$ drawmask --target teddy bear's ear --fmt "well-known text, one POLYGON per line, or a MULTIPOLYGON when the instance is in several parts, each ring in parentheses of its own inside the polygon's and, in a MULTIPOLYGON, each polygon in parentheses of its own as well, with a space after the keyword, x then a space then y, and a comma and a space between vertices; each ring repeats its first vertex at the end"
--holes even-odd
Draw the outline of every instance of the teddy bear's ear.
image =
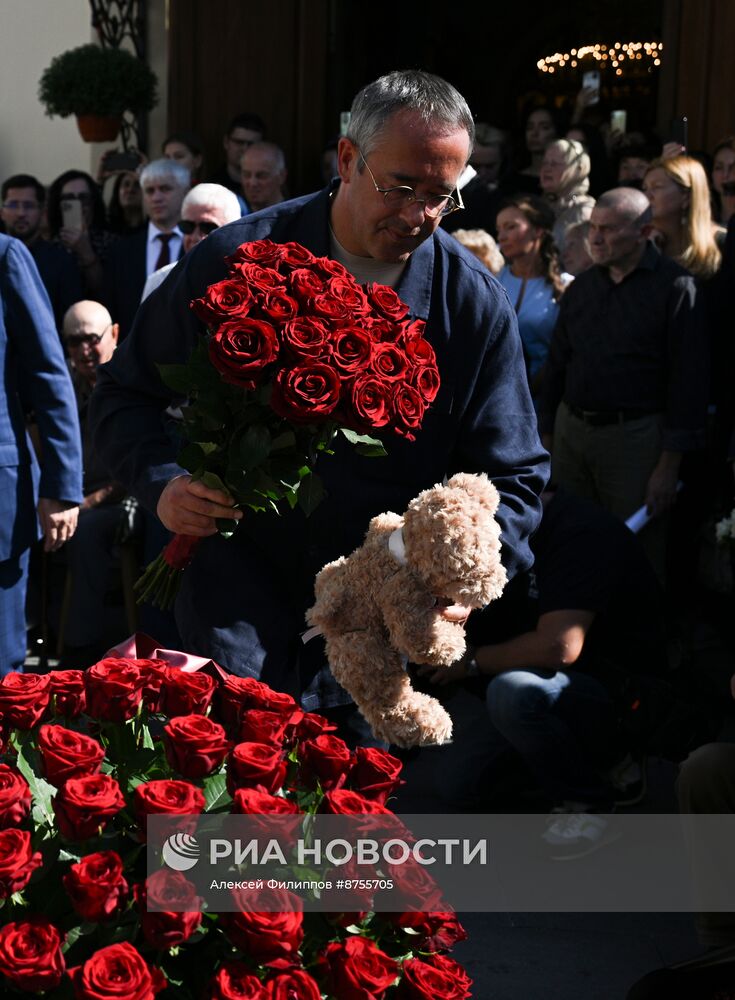
POLYGON ((446 484, 447 488, 461 491, 490 509, 491 514, 495 513, 499 504, 499 493, 485 473, 476 474, 464 473, 457 473, 450 478, 446 484))

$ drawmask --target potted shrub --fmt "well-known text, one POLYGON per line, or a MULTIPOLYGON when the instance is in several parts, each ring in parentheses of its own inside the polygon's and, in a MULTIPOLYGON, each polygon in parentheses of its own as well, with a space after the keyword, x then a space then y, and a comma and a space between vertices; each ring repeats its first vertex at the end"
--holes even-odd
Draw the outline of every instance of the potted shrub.
POLYGON ((81 135, 87 141, 107 141, 115 138, 119 130, 121 117, 125 111, 136 113, 151 110, 157 101, 157 77, 146 64, 127 51, 115 48, 106 49, 91 43, 67 51, 55 57, 42 75, 39 88, 39 98, 49 117, 76 115, 81 135))

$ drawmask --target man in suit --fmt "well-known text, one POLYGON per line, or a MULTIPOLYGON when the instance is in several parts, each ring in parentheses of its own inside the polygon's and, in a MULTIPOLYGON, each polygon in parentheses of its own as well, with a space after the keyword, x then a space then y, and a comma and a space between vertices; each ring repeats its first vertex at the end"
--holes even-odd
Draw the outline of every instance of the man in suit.
POLYGON ((0 234, 0 364, 4 374, 0 396, 0 675, 22 668, 26 653, 25 602, 30 547, 43 534, 45 551, 55 551, 74 534, 82 495, 80 434, 74 395, 47 295, 31 255, 21 241, 0 234), (26 415, 31 409, 37 426, 41 459, 40 469, 26 429, 26 415))
POLYGON ((503 531, 503 562, 511 576, 531 563, 527 540, 540 515, 539 493, 547 472, 547 457, 538 439, 514 311, 486 268, 438 227, 440 218, 461 205, 455 186, 470 155, 475 127, 467 103, 450 84, 425 72, 392 73, 364 89, 354 102, 349 135, 339 141, 339 181, 317 194, 284 202, 216 230, 190 252, 160 288, 143 303, 131 335, 100 373, 90 407, 96 446, 111 471, 171 530, 205 537, 184 577, 175 610, 186 650, 208 654, 231 671, 300 693, 305 709, 321 710, 350 703, 325 667, 320 643, 313 643, 296 662, 305 609, 312 602, 314 574, 324 563, 358 546, 371 516, 386 510, 403 510, 416 494, 454 470, 488 471, 502 496, 498 516, 503 531), (218 536, 215 518, 233 516, 231 497, 196 482, 175 462, 176 450, 161 419, 173 396, 162 384, 157 361, 185 361, 204 331, 189 305, 208 285, 227 276, 225 260, 241 243, 261 239, 298 243, 346 264, 359 282, 377 281, 393 285, 415 318, 426 320, 425 334, 436 352, 442 385, 414 442, 390 439, 387 458, 367 459, 341 446, 319 466, 328 496, 307 519, 299 509, 271 518, 247 513, 230 542, 218 536))
POLYGON ((111 315, 116 317, 120 327, 120 340, 124 339, 131 327, 136 312, 141 301, 146 280, 150 274, 173 261, 177 261, 183 254, 183 236, 178 226, 183 199, 190 186, 190 174, 186 167, 172 159, 162 158, 149 163, 141 172, 140 179, 143 196, 143 207, 148 220, 146 228, 121 239, 112 247, 105 266, 105 303, 111 315))

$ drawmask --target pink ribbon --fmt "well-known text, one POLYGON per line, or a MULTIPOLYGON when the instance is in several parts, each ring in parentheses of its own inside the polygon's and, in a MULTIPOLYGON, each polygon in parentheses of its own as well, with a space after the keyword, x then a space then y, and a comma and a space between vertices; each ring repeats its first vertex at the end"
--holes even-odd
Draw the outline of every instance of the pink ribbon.
POLYGON ((137 632, 106 652, 107 657, 120 657, 138 659, 159 659, 186 672, 194 672, 204 669, 210 668, 208 672, 213 673, 222 679, 230 675, 228 671, 222 668, 210 658, 190 654, 160 647, 155 639, 142 632, 137 632))

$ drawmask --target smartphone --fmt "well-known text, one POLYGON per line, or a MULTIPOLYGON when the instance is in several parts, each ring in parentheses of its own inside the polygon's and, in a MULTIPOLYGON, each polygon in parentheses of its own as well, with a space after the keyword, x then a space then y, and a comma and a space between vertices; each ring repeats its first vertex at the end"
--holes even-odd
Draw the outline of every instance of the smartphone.
POLYGON ((610 126, 612 132, 625 133, 627 124, 627 110, 612 110, 610 118, 610 126))
POLYGON ((105 169, 113 171, 135 171, 141 163, 138 154, 131 152, 121 152, 115 151, 108 156, 105 161, 105 169))
POLYGON ((600 94, 600 72, 596 70, 584 72, 582 79, 582 85, 585 89, 589 88, 595 91, 594 97, 590 100, 589 104, 595 104, 599 102, 600 94))
POLYGON ((80 230, 84 230, 83 213, 81 202, 77 200, 61 200, 61 208, 63 224, 64 228, 80 230))
POLYGON ((669 141, 677 143, 685 148, 688 148, 688 121, 687 116, 679 116, 671 121, 669 136, 669 141))
POLYGON ((344 111, 340 113, 340 136, 342 137, 346 136, 349 126, 351 115, 351 111, 344 111))

